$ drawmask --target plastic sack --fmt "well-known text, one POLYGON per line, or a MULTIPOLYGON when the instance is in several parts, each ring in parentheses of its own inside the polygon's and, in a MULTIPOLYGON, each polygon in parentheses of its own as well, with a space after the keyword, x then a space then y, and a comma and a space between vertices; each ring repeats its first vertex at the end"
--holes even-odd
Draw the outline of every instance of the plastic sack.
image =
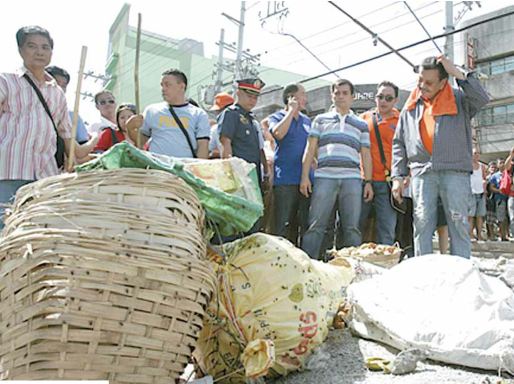
POLYGON ((416 348, 426 351, 430 359, 448 363, 490 370, 506 370, 514 374, 514 293, 499 279, 482 274, 472 261, 457 256, 426 255, 409 259, 382 274, 361 282, 353 284, 348 288, 348 299, 353 309, 350 325, 354 331, 365 338, 379 341, 401 350, 408 348, 416 348))
POLYGON ((390 268, 393 266, 398 264, 402 253, 402 249, 394 245, 387 245, 372 243, 364 243, 357 247, 348 247, 337 250, 330 251, 332 256, 336 258, 339 257, 350 257, 359 260, 363 260, 367 262, 372 263, 385 268, 390 268))
POLYGON ((216 223, 221 235, 227 236, 248 231, 263 213, 263 205, 256 173, 255 166, 237 158, 233 158, 225 160, 210 160, 208 165, 204 160, 188 160, 153 154, 139 149, 127 142, 117 144, 97 158, 91 161, 76 167, 76 172, 82 172, 101 169, 107 170, 122 168, 143 168, 157 169, 169 172, 181 178, 194 189, 206 213, 206 217, 216 223), (216 178, 211 177, 214 173, 221 181, 216 182, 216 178))
POLYGON ((217 293, 212 299, 195 354, 200 370, 223 382, 238 383, 264 376, 285 375, 289 372, 300 369, 313 349, 324 341, 340 304, 345 300, 346 289, 355 274, 349 263, 340 262, 338 267, 310 259, 305 253, 283 238, 258 233, 222 246, 226 258, 224 264, 216 264, 218 275, 217 293))

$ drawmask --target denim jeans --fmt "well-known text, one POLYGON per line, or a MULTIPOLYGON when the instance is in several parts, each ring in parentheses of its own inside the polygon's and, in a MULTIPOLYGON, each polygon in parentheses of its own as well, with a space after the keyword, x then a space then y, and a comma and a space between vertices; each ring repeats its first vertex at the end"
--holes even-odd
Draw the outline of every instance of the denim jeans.
POLYGON ((359 246, 361 242, 361 233, 359 229, 359 222, 361 210, 362 194, 362 183, 360 179, 341 179, 315 178, 309 213, 308 227, 303 239, 302 248, 311 258, 318 259, 321 246, 327 228, 331 220, 334 207, 337 203, 340 215, 340 223, 343 236, 343 246, 359 246))
POLYGON ((372 182, 374 197, 372 201, 368 203, 362 201, 362 210, 360 220, 360 227, 361 233, 364 233, 364 226, 373 206, 376 213, 376 241, 380 244, 392 245, 395 241, 395 231, 397 219, 397 213, 392 207, 390 201, 390 191, 389 187, 385 181, 381 182, 372 182))
POLYGON ((273 187, 274 214, 273 221, 273 234, 286 238, 291 241, 294 245, 298 245, 298 235, 302 238, 306 230, 307 226, 309 210, 309 199, 302 195, 299 190, 299 185, 278 185, 273 187))
POLYGON ((4 226, 4 222, 3 218, 6 206, 13 201, 15 195, 18 189, 24 185, 31 183, 34 180, 0 180, 0 231, 4 226))
POLYGON ((439 196, 442 202, 448 225, 450 241, 450 254, 468 258, 471 254, 471 243, 469 231, 468 213, 471 190, 469 173, 456 171, 429 171, 412 178, 412 190, 414 206, 414 247, 416 256, 433 253, 432 238, 437 222, 437 200, 439 196))

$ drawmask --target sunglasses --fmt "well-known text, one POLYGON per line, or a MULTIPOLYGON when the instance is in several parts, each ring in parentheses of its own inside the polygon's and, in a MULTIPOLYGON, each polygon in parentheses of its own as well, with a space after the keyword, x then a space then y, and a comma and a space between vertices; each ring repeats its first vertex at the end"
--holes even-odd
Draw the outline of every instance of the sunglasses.
POLYGON ((385 101, 390 102, 394 100, 396 98, 390 95, 376 95, 376 98, 380 100, 384 100, 385 98, 385 101))
POLYGON ((111 104, 115 104, 115 100, 111 99, 107 100, 100 100, 98 103, 98 104, 104 106, 102 105, 111 104))

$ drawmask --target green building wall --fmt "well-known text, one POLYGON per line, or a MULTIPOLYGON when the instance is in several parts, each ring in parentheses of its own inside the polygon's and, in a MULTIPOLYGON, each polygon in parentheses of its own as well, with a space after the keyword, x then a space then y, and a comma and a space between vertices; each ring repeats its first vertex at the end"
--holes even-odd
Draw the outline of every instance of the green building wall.
MULTIPOLYGON (((189 83, 187 96, 200 102, 202 89, 214 83, 214 74, 217 57, 207 58, 203 56, 203 43, 188 39, 177 40, 142 30, 141 36, 139 77, 141 109, 150 104, 162 101, 160 83, 162 71, 172 68, 177 68, 184 72, 188 78, 189 83)), ((137 30, 129 25, 129 19, 130 5, 124 4, 117 17, 111 27, 109 34, 109 49, 106 67, 106 74, 111 77, 105 87, 113 92, 119 102, 135 102, 135 87, 134 66, 135 62, 137 30)), ((275 85, 282 86, 305 79, 305 75, 267 67, 259 67, 259 76, 268 86, 275 85)), ((312 89, 328 85, 327 81, 321 79, 306 83, 306 89, 312 89)), ((232 73, 224 72, 224 79, 226 83, 230 83, 232 79, 232 73)), ((231 91, 231 86, 227 85, 224 90, 231 91)))

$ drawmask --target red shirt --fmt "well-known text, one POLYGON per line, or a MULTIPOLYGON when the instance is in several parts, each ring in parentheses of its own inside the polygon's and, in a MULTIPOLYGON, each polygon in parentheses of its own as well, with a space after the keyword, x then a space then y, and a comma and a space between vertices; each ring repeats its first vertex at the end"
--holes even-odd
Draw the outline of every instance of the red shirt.
POLYGON ((114 130, 110 128, 105 128, 101 133, 97 144, 94 149, 94 151, 106 151, 114 145, 112 138, 112 132, 114 131, 115 135, 119 143, 126 140, 124 133, 119 130, 114 130))

